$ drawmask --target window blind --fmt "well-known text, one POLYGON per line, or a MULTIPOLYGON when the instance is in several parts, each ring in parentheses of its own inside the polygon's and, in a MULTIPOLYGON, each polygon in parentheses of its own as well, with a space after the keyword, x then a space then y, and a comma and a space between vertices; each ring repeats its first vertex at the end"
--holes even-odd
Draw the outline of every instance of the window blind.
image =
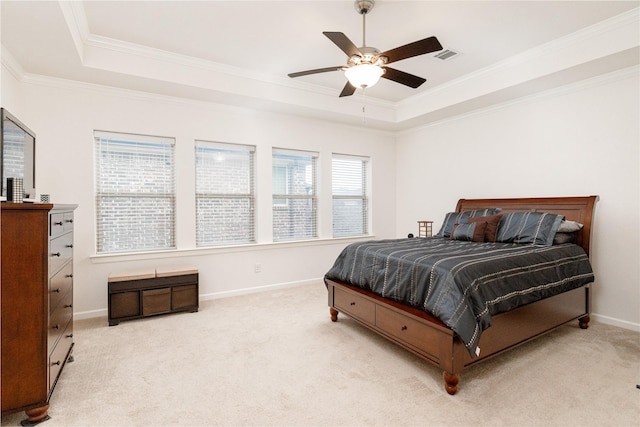
POLYGON ((169 138, 108 132, 94 131, 95 147, 96 253, 132 252, 168 249, 175 249, 175 189, 174 140, 169 138))
POLYGON ((332 186, 333 208, 333 237, 344 237, 368 234, 368 209, 367 180, 368 158, 353 156, 338 155, 334 154, 332 160, 332 186))
POLYGON ((254 210, 255 206, 254 179, 254 165, 255 147, 252 146, 196 141, 195 153, 196 161, 196 245, 200 247, 206 246, 238 244, 255 242, 254 210))
POLYGON ((273 242, 308 239, 317 237, 317 153, 288 150, 274 149, 272 154, 273 230, 273 242))

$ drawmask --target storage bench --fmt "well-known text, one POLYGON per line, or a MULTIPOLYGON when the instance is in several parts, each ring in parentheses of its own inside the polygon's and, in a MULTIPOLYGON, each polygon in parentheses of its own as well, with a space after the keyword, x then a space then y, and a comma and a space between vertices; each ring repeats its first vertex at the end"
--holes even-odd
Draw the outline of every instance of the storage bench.
POLYGON ((109 326, 118 325, 120 321, 134 319, 161 314, 186 311, 191 312, 197 312, 199 307, 199 284, 198 269, 193 266, 180 266, 176 267, 163 267, 133 271, 110 273, 108 280, 108 320, 109 326))

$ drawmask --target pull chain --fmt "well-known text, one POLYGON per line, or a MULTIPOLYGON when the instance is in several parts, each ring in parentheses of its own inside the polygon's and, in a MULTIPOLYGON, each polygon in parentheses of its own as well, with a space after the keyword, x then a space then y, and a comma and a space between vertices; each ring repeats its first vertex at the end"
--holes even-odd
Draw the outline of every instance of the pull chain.
POLYGON ((362 90, 363 99, 362 112, 362 121, 364 125, 366 122, 366 110, 365 95, 366 87, 363 87, 362 90))

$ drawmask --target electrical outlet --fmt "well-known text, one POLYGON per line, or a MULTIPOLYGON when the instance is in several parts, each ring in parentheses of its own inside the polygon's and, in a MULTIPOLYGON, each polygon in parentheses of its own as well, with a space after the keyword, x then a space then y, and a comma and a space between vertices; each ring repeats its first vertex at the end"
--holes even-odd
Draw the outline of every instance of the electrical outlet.
POLYGON ((261 271, 261 267, 262 267, 260 263, 256 263, 254 267, 254 272, 256 273, 260 273, 261 271))

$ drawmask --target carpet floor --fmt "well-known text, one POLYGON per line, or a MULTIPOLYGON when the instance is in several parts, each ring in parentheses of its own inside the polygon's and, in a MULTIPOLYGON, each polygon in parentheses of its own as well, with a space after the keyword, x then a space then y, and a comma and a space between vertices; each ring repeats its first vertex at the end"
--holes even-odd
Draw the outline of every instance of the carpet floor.
MULTIPOLYGON (((450 396, 444 391, 440 369, 385 340, 343 315, 334 324, 329 317, 324 284, 320 283, 201 302, 199 313, 182 313, 130 321, 109 328, 105 317, 74 322, 75 361, 66 365, 50 402, 49 419, 41 426, 276 426, 400 425, 423 426, 638 426, 640 413, 640 333, 593 322, 587 331, 579 329, 576 321, 538 339, 468 369, 462 372, 458 395, 450 396)), ((24 414, 2 416, 2 425, 18 425, 24 414)))

